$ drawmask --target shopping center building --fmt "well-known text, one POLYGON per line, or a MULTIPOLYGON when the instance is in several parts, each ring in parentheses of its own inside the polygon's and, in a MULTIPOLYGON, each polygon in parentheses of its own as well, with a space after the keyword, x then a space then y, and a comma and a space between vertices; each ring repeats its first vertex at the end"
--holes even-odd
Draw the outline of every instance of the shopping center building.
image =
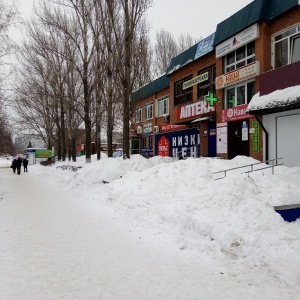
POLYGON ((165 75, 134 92, 132 98, 134 113, 131 130, 137 135, 133 138, 137 152, 146 156, 159 155, 175 157, 219 157, 231 159, 238 155, 250 156, 261 161, 282 157, 283 163, 288 166, 300 166, 300 141, 299 136, 300 122, 300 4, 298 0, 256 0, 216 26, 216 32, 171 60, 165 75))

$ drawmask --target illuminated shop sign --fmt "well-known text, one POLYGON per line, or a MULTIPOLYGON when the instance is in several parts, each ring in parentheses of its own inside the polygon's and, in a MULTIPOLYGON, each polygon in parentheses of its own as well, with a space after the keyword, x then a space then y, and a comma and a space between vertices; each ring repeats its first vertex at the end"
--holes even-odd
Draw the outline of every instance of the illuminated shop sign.
POLYGON ((259 36, 259 28, 257 23, 253 25, 252 25, 236 35, 228 39, 220 44, 216 47, 216 58, 221 57, 238 48, 248 43, 253 40, 257 39, 259 36))
POLYGON ((227 122, 232 121, 241 120, 249 118, 254 117, 253 115, 249 115, 246 111, 248 104, 243 104, 245 105, 240 105, 232 108, 226 109, 222 111, 222 122, 227 122))
POLYGON ((213 34, 204 39, 198 43, 197 48, 194 59, 195 60, 200 57, 212 51, 213 51, 213 45, 215 34, 214 32, 213 34))
POLYGON ((208 102, 204 101, 198 101, 200 102, 193 103, 185 106, 179 107, 177 109, 177 120, 182 120, 188 118, 197 116, 205 114, 216 110, 214 106, 210 106, 208 102))
POLYGON ((246 66, 227 73, 217 77, 216 80, 216 89, 221 89, 238 83, 249 79, 258 76, 260 72, 259 63, 260 62, 256 61, 246 66))
POLYGON ((208 72, 207 72, 200 74, 200 75, 193 78, 183 83, 182 89, 186 89, 194 85, 202 82, 208 80, 209 76, 208 77, 208 72))

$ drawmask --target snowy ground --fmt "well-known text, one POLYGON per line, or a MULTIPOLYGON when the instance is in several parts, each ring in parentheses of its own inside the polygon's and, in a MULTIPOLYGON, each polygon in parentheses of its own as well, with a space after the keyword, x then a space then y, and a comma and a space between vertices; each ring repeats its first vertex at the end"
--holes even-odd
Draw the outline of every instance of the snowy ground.
POLYGON ((149 160, 135 154, 128 160, 103 157, 98 163, 94 156, 91 164, 84 164, 84 158, 79 158, 77 163, 61 162, 50 167, 28 166, 29 172, 16 175, 7 167, 11 161, 0 160, 0 278, 0 299, 24 300, 47 299, 115 299, 119 300, 174 299, 186 300, 215 299, 299 299, 300 287, 300 219, 292 223, 285 222, 274 210, 274 206, 300 203, 300 168, 276 167, 274 176, 269 168, 244 175, 249 168, 228 172, 228 176, 220 180, 213 180, 223 175, 212 173, 224 169, 258 162, 251 158, 237 157, 232 160, 201 158, 174 162, 169 158, 156 157, 149 160))

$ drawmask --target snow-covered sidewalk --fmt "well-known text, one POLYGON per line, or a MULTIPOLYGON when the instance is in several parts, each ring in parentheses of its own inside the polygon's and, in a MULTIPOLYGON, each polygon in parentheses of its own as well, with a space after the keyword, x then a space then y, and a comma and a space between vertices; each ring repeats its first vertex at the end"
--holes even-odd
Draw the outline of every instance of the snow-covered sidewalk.
POLYGON ((0 300, 135 300, 207 300, 263 300, 297 300, 300 292, 299 250, 299 221, 290 224, 285 222, 274 212, 272 205, 297 201, 300 188, 299 169, 279 168, 274 175, 256 173, 249 179, 247 175, 229 176, 227 180, 217 181, 212 180, 212 172, 241 164, 249 164, 249 158, 238 158, 232 161, 202 159, 173 162, 156 158, 149 160, 136 156, 129 160, 105 159, 88 165, 80 162, 68 164, 81 168, 76 172, 62 168, 67 162, 50 167, 30 166, 29 172, 16 175, 7 167, 0 170, 0 300), (104 185, 103 180, 111 182, 104 185))
MULTIPOLYGON (((164 251, 164 249, 154 247, 135 234, 128 231, 115 219, 111 219, 104 213, 94 213, 86 207, 70 193, 60 190, 54 190, 42 180, 30 173, 23 173, 19 176, 12 173, 10 169, 1 169, 1 181, 6 191, 0 203, 1 234, 0 259, 1 271, 0 299, 22 300, 73 299, 201 299, 201 289, 205 288, 206 292, 210 290, 211 295, 217 295, 215 290, 215 283, 205 279, 207 272, 214 274, 214 270, 208 270, 199 262, 184 259, 164 251)), ((220 281, 223 277, 219 272, 214 275, 216 282, 220 281)))

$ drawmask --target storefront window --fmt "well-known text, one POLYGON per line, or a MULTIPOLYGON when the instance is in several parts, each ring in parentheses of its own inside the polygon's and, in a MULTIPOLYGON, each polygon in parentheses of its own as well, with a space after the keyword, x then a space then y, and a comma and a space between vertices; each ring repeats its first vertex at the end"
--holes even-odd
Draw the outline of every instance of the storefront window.
POLYGON ((215 85, 216 69, 215 65, 207 69, 199 71, 198 74, 198 75, 208 72, 208 79, 199 83, 198 86, 198 94, 197 96, 198 98, 206 96, 210 92, 216 93, 215 92, 215 85))
POLYGON ((226 55, 225 60, 225 73, 227 73, 234 70, 242 67, 246 65, 255 61, 255 41, 253 41, 249 43, 226 55))
POLYGON ((174 105, 177 105, 191 101, 192 101, 193 97, 193 86, 183 89, 183 84, 187 81, 191 79, 192 79, 193 76, 191 75, 174 83, 174 105))
POLYGON ((226 108, 231 108, 240 105, 246 104, 250 102, 255 93, 255 81, 249 81, 251 82, 244 83, 234 87, 227 88, 225 91, 225 97, 226 99, 225 104, 226 108))
POLYGON ((273 37, 274 47, 273 63, 275 68, 276 68, 295 62, 300 60, 300 26, 296 26, 282 33, 278 34, 273 37))

